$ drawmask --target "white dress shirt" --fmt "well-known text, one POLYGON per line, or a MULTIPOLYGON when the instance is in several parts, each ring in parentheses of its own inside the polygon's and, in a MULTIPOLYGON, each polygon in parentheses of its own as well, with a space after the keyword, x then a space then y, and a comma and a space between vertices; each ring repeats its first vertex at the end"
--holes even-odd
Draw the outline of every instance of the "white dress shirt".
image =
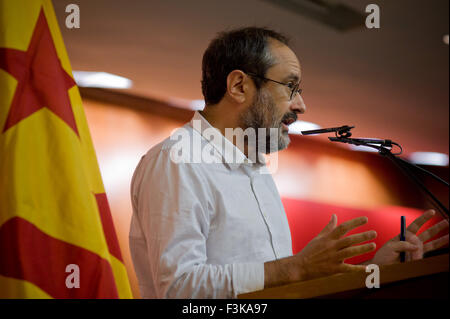
POLYGON ((134 173, 131 185, 131 192, 133 211, 129 237, 131 254, 138 279, 142 298, 235 298, 238 294, 264 289, 264 262, 292 255, 291 235, 286 216, 276 186, 264 163, 256 164, 248 160, 245 155, 217 130, 213 128, 197 111, 191 121, 182 127, 183 139, 174 139, 176 133, 151 149, 143 156, 134 173), (175 163, 173 149, 177 146, 185 147, 193 154, 197 152, 189 141, 200 141, 202 147, 215 161, 203 161, 199 163, 175 163), (218 137, 212 138, 205 133, 205 128, 214 129, 218 137), (223 160, 234 154, 237 159, 231 162, 223 160))

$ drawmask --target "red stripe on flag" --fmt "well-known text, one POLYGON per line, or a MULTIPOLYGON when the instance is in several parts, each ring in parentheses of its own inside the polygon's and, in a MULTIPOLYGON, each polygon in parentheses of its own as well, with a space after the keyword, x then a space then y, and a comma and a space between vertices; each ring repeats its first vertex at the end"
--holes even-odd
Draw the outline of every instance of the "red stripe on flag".
POLYGON ((0 275, 25 280, 34 284, 54 298, 119 298, 111 266, 107 261, 96 254, 83 248, 79 247, 49 236, 25 219, 18 217, 13 217, 0 227, 0 275), (72 271, 66 273, 66 266, 73 263, 79 267, 80 288, 66 288, 66 278, 71 275, 72 271))
POLYGON ((101 219, 104 232, 109 251, 112 255, 122 262, 123 262, 119 244, 116 235, 111 213, 107 198, 105 193, 99 193, 94 195, 95 196, 100 214, 101 219))

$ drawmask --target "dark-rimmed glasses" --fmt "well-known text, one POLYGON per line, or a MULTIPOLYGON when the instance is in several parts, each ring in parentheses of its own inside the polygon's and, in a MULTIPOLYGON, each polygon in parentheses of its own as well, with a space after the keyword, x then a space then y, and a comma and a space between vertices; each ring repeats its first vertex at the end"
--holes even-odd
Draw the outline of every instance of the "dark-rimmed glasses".
POLYGON ((253 73, 245 73, 251 76, 259 78, 265 80, 270 81, 286 86, 291 89, 291 92, 289 100, 290 102, 298 92, 299 95, 301 95, 303 90, 302 88, 299 88, 299 83, 293 84, 295 83, 285 83, 281 82, 271 79, 263 77, 253 73))

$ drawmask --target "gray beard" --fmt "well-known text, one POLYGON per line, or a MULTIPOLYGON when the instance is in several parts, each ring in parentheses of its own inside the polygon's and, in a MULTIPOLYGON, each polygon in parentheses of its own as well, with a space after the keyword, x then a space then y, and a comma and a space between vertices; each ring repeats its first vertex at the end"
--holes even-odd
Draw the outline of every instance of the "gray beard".
POLYGON ((258 92, 249 108, 240 114, 239 122, 242 129, 253 128, 256 133, 256 145, 249 145, 249 147, 256 148, 257 152, 268 154, 282 150, 286 148, 291 141, 287 132, 283 132, 281 122, 282 114, 279 114, 271 96, 262 88, 258 92), (263 128, 266 130, 258 130, 263 128))

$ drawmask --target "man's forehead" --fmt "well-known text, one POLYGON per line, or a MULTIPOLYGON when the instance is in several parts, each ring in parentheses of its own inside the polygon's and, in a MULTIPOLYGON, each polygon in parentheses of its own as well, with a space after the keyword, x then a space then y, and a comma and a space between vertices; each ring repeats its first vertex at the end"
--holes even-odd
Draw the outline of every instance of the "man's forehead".
POLYGON ((270 42, 270 49, 273 56, 275 60, 275 64, 267 71, 268 75, 270 74, 282 76, 285 80, 289 80, 300 81, 301 77, 301 69, 300 64, 297 57, 293 51, 287 46, 277 41, 270 42))

